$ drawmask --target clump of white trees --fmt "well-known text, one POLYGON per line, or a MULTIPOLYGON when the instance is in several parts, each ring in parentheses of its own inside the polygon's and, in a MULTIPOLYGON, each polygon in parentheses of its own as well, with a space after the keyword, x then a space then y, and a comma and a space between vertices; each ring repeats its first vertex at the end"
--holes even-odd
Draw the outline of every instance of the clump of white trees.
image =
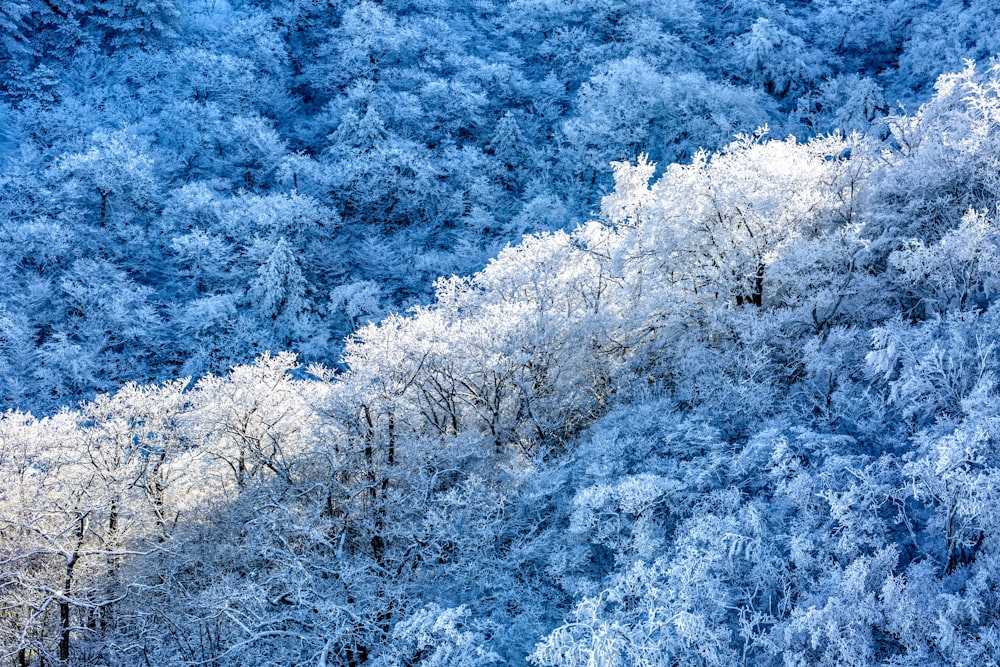
MULTIPOLYGON (((603 200, 600 218, 569 231, 528 236, 473 275, 440 279, 433 303, 365 326, 347 341, 341 371, 299 364, 291 353, 268 354, 223 376, 122 389, 43 419, 9 411, 0 422, 0 657, 9 664, 442 665, 914 665, 987 663, 1000 651, 997 579, 1000 487, 997 321, 999 258, 994 159, 1000 130, 1000 72, 967 70, 941 79, 936 97, 913 116, 892 118, 890 145, 854 134, 798 142, 757 133, 658 171, 645 157, 614 165, 616 189, 603 200)), ((280 244, 262 262, 250 294, 275 322, 302 316, 300 259, 280 244)), ((367 287, 342 293, 344 307, 363 309, 367 287)), ((83 281, 63 288, 87 295, 83 281)))
MULTIPOLYGON (((338 364, 344 336, 390 311, 430 302, 438 275, 470 275, 523 234, 570 229, 591 217, 614 184, 610 161, 687 162, 703 148, 711 154, 740 134, 768 124, 776 138, 856 131, 886 137, 885 119, 902 102, 912 109, 928 99, 938 73, 993 54, 996 10, 990 2, 678 0, 343 0, 5 0, 0 8, 0 407, 47 414, 125 385, 223 373, 269 350, 292 350, 306 363, 338 364)), ((742 297, 765 295, 749 284, 742 297)), ((729 275, 730 287, 753 279, 729 275)))

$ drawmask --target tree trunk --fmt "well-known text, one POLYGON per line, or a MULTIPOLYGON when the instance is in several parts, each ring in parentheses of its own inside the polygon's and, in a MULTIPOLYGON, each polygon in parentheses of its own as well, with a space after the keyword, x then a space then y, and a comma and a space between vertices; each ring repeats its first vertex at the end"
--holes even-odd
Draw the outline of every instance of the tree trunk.
POLYGON ((79 555, 82 548, 86 532, 86 512, 79 517, 76 547, 71 555, 66 560, 66 574, 64 582, 62 599, 59 604, 61 636, 59 646, 59 658, 61 663, 67 664, 70 656, 71 638, 71 609, 70 596, 71 598, 75 566, 78 561, 79 555))
POLYGON ((107 202, 109 193, 103 190, 99 189, 98 192, 100 196, 101 200, 100 207, 100 225, 102 228, 106 227, 107 207, 107 202))

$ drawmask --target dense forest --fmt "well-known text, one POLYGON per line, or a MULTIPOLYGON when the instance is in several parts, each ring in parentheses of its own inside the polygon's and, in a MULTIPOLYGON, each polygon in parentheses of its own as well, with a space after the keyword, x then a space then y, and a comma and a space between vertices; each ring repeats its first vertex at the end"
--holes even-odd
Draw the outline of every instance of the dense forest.
POLYGON ((12 667, 210 665, 417 666, 927 666, 1000 664, 1000 72, 1000 8, 986 0, 451 0, 3 0, 0 10, 0 407, 0 663, 12 667))

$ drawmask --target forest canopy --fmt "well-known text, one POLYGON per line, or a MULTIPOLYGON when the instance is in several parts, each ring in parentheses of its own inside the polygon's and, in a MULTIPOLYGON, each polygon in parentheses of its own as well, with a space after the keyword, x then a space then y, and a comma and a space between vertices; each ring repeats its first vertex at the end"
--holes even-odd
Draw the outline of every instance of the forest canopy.
POLYGON ((1000 650, 1000 398, 1000 221, 1000 69, 989 62, 996 11, 989 2, 672 3, 596 1, 183 2, 179 0, 8 0, 0 9, 0 256, 0 519, 0 663, 12 665, 308 665, 379 666, 580 665, 993 665, 1000 650))
POLYGON ((767 126, 773 138, 856 132, 887 140, 889 117, 927 101, 936 77, 992 55, 996 10, 991 2, 672 2, 621 0, 481 0, 462 2, 267 0, 7 0, 0 11, 0 332, 0 406, 46 414, 130 382, 146 383, 223 372, 266 351, 291 350, 305 362, 338 366, 344 337, 364 324, 429 300, 438 276, 469 275, 526 233, 569 230, 595 216, 614 183, 610 162, 647 159, 662 169, 767 126))

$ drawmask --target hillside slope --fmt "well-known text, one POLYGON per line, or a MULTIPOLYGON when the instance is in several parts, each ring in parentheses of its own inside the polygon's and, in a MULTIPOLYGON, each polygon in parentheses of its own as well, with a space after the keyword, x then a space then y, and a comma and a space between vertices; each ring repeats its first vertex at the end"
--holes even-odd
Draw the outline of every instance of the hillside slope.
POLYGON ((266 351, 293 350, 307 362, 338 363, 343 337, 365 323, 429 299, 437 276, 470 273, 525 233, 571 229, 592 216, 613 184, 609 161, 647 157, 660 165, 689 160, 700 149, 714 150, 767 124, 774 136, 814 137, 838 129, 887 136, 882 121, 902 103, 912 108, 927 98, 937 73, 993 54, 996 10, 990 2, 669 2, 609 0, 521 0, 337 2, 306 0, 7 0, 0 9, 0 322, 0 405, 46 414, 125 384, 221 373, 266 351))
POLYGON ((891 143, 858 136, 798 141, 755 135, 659 170, 645 159, 615 165, 615 190, 602 201, 600 218, 573 229, 529 236, 468 277, 439 280, 433 303, 364 327, 348 341, 340 374, 318 366, 297 370, 292 354, 267 355, 224 376, 123 389, 45 419, 9 412, 0 423, 0 541, 4 613, 0 618, 0 646, 12 664, 441 665, 912 665, 993 664, 998 651, 997 498, 998 247, 996 159, 1000 128, 1000 71, 970 67, 940 79, 933 99, 913 115, 890 119, 891 143))

